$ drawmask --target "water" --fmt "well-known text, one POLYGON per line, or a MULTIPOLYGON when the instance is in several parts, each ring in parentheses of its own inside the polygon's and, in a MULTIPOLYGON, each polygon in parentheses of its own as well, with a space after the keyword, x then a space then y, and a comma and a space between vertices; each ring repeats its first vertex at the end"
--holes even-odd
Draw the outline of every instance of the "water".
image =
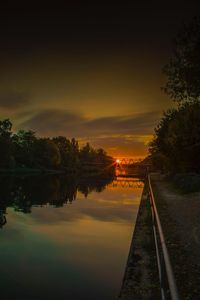
POLYGON ((108 300, 115 299, 119 292, 125 268, 142 189, 142 184, 131 182, 112 182, 108 179, 97 179, 84 180, 50 177, 38 178, 31 177, 23 179, 11 178, 0 178, 0 202, 1 218, 0 243, 0 276, 1 298, 5 300, 17 299, 58 300, 65 299, 86 300, 108 300))

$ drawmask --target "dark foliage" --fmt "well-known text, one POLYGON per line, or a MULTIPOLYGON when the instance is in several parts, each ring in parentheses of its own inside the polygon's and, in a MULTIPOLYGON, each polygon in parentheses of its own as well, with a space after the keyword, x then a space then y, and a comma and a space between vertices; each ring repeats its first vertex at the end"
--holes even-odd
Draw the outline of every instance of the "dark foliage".
MULTIPOLYGON (((200 167, 200 81, 200 18, 196 18, 189 24, 184 26, 177 36, 174 45, 174 49, 173 56, 168 65, 163 69, 168 78, 167 84, 163 89, 172 99, 178 103, 178 107, 165 112, 157 127, 155 129, 155 134, 153 139, 149 145, 149 150, 154 167, 164 172, 177 173, 187 173, 194 172, 199 173, 200 167)), ((196 179, 192 178, 192 181, 195 186, 196 179)))
POLYGON ((87 170, 113 172, 113 159, 102 149, 94 149, 88 143, 84 146, 80 148, 77 140, 73 139, 70 140, 62 136, 51 138, 40 138, 36 137, 35 132, 31 131, 19 130, 17 133, 13 134, 11 130, 12 128, 12 123, 7 119, 0 122, 0 169, 17 169, 26 168, 47 170, 50 169, 55 169, 69 171, 87 170))
POLYGON ((182 103, 186 101, 190 102, 195 100, 200 99, 200 18, 195 18, 190 24, 184 25, 178 34, 174 42, 173 56, 168 64, 164 67, 163 71, 167 76, 168 80, 166 85, 163 89, 173 100, 179 103, 182 103))
POLYGON ((7 119, 3 120, 5 121, 0 121, 0 167, 6 168, 10 166, 12 164, 11 145, 11 132, 12 126, 11 122, 7 119))
POLYGON ((149 145, 149 150, 152 156, 152 159, 157 168, 164 171, 179 172, 199 172, 200 168, 200 105, 199 101, 194 103, 187 103, 183 105, 177 109, 169 110, 165 113, 155 130, 155 135, 153 141, 149 145))

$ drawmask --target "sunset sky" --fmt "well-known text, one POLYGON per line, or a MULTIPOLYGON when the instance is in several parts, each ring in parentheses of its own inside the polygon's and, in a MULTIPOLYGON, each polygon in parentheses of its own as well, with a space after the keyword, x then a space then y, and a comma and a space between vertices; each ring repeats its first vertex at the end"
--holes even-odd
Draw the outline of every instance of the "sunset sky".
POLYGON ((129 156, 144 156, 147 152, 146 144, 151 139, 154 128, 164 110, 172 105, 172 101, 159 89, 164 84, 165 78, 162 74, 162 68, 168 61, 171 54, 171 42, 183 22, 187 22, 200 11, 198 1, 169 1, 139 1, 125 4, 125 1, 114 5, 108 4, 104 5, 98 1, 93 5, 75 1, 67 1, 66 6, 38 7, 34 6, 30 8, 15 6, 1 7, 0 16, 0 112, 1 119, 10 118, 14 125, 13 129, 30 129, 36 131, 39 136, 52 136, 63 135, 70 138, 75 137, 82 143, 88 141, 95 147, 103 147, 112 155, 116 157, 129 156))

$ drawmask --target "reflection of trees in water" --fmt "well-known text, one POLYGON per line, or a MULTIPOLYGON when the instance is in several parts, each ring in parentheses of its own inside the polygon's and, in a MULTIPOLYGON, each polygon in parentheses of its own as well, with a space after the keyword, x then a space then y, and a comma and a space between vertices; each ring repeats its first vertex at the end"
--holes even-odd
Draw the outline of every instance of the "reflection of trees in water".
POLYGON ((68 203, 72 203, 76 199, 77 195, 77 191, 81 192, 85 197, 93 191, 99 192, 103 191, 107 184, 111 183, 113 178, 109 177, 100 178, 102 177, 83 178, 56 176, 46 176, 42 177, 30 177, 22 178, 8 177, 0 177, 0 228, 6 223, 6 218, 5 216, 7 207, 13 207, 17 211, 25 213, 30 213, 32 206, 43 206, 48 204, 56 207, 60 207, 68 203))
POLYGON ((98 178, 100 179, 92 178, 91 177, 89 184, 87 184, 87 180, 80 181, 78 187, 78 191, 80 192, 86 197, 93 191, 101 193, 105 188, 107 184, 108 185, 112 180, 107 178, 108 179, 98 178))
POLYGON ((3 211, 0 210, 0 228, 2 228, 6 223, 7 222, 5 214, 6 214, 5 210, 3 211))

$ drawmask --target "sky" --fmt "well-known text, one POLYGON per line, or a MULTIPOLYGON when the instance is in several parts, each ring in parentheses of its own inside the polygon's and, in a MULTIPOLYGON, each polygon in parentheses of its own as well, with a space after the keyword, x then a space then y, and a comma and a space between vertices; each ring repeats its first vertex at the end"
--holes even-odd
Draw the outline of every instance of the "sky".
POLYGON ((166 79, 162 72, 163 66, 168 63, 172 52, 172 41, 182 24, 189 21, 200 12, 200 6, 198 1, 170 1, 136 1, 111 4, 95 1, 91 4, 81 1, 66 1, 68 4, 42 7, 36 4, 31 7, 20 6, 19 2, 14 6, 1 4, 0 16, 0 119, 9 118, 13 124, 13 130, 23 129, 36 131, 38 136, 54 136, 63 135, 69 138, 76 137, 81 143, 89 142, 96 147, 102 147, 111 155, 115 157, 142 157, 147 155, 147 145, 153 136, 153 131, 161 116, 163 111, 173 106, 173 102, 159 88, 165 84, 166 79))

